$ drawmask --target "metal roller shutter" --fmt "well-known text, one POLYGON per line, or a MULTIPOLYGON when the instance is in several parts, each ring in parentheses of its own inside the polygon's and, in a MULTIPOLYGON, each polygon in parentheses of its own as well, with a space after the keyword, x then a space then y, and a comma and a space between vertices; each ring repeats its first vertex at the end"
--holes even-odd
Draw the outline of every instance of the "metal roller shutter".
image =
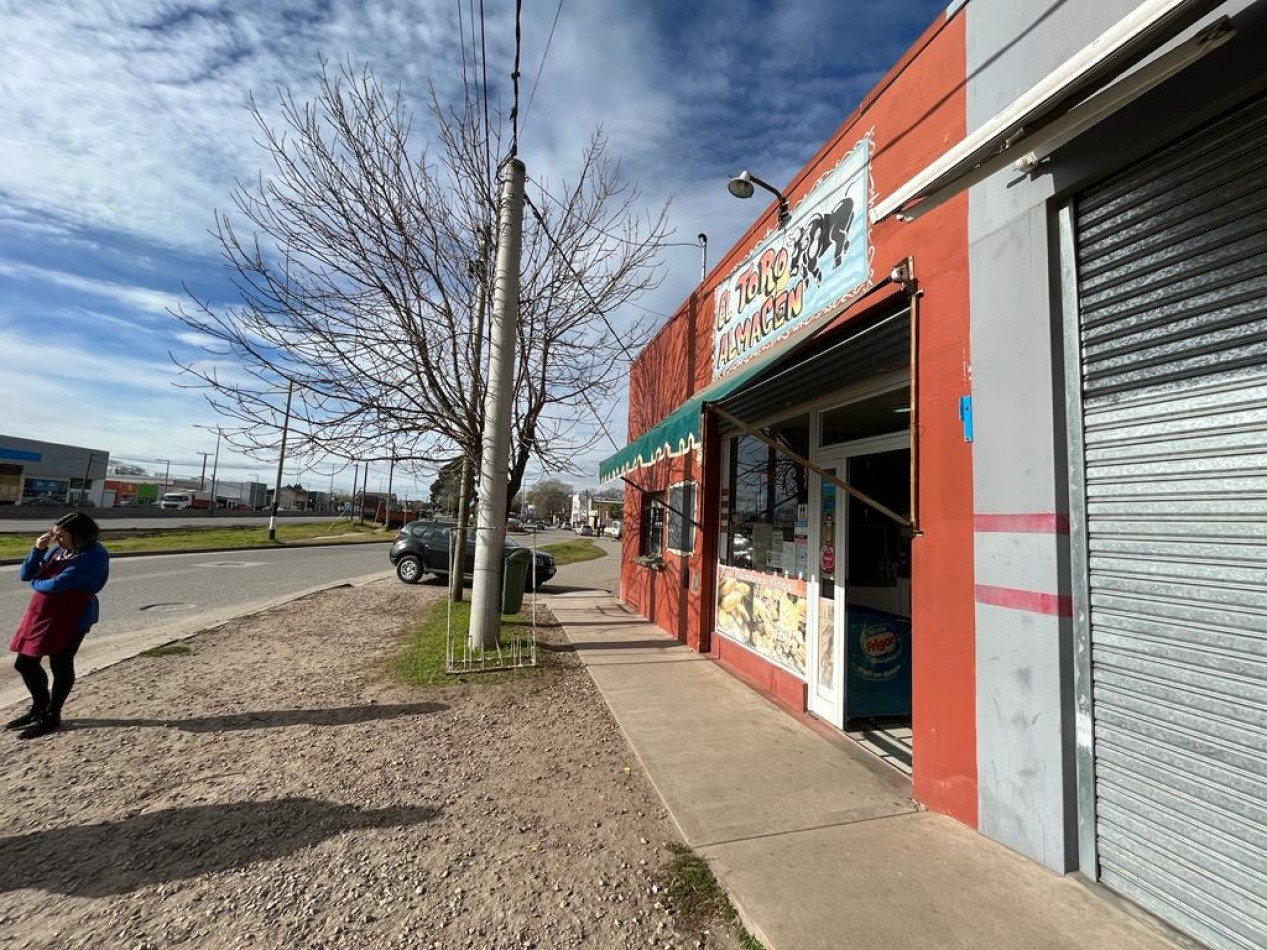
POLYGON ((1267 946, 1267 99, 1259 97, 1078 197, 1075 202, 1083 422, 1086 596, 1089 620, 1097 850, 1100 880, 1212 947, 1258 950, 1267 946))

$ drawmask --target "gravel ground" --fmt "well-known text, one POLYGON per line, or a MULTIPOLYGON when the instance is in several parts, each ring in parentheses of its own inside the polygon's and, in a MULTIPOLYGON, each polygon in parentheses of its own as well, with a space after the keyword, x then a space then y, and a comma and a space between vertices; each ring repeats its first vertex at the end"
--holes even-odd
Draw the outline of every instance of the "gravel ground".
POLYGON ((391 680, 385 662, 411 618, 443 589, 388 582, 326 592, 198 635, 187 654, 137 658, 81 680, 65 711, 65 730, 29 743, 0 735, 5 760, 0 786, 0 948, 388 948, 739 947, 727 926, 690 924, 668 905, 663 870, 677 834, 584 668, 567 649, 561 629, 541 627, 547 670, 506 681, 410 688, 391 680))

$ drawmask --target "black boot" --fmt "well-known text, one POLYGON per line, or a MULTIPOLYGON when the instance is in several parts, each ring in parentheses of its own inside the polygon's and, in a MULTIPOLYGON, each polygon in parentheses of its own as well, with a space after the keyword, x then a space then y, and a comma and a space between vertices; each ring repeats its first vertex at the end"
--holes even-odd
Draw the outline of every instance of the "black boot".
POLYGON ((20 732, 17 737, 20 741, 36 738, 57 731, 61 725, 60 713, 49 710, 39 714, 36 721, 20 732))
POLYGON ((26 713, 7 722, 4 727, 7 730, 11 730, 22 729, 35 723, 41 718, 43 708, 33 704, 26 713))

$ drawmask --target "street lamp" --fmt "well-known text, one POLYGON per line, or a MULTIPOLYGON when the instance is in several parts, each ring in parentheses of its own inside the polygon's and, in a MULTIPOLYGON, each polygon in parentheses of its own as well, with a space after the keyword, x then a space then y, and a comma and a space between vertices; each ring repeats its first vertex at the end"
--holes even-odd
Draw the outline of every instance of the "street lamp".
POLYGON ((786 196, 778 189, 762 179, 745 170, 730 179, 728 189, 733 196, 742 199, 752 198, 755 184, 775 195, 778 200, 778 223, 781 228, 786 224, 790 217, 790 212, 786 196))

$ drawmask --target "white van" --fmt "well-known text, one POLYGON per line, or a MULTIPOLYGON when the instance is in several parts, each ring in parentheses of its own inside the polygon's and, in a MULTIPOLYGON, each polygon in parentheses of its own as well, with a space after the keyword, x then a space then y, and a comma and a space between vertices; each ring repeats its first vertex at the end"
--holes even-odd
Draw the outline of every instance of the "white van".
POLYGON ((187 492, 170 492, 164 494, 160 501, 160 508, 164 510, 178 510, 188 508, 192 506, 194 502, 194 497, 193 493, 187 492))

